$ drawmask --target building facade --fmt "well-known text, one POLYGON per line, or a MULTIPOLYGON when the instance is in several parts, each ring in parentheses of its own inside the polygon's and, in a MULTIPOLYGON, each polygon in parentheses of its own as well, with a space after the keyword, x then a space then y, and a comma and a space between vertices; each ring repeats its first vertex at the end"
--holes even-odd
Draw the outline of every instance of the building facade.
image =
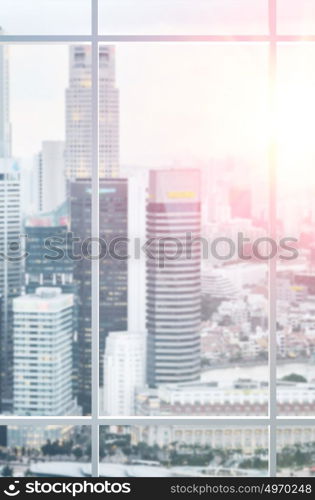
MULTIPOLYGON (((247 379, 241 379, 233 382, 222 383, 212 382, 177 384, 165 384, 156 389, 148 389, 138 392, 136 399, 136 411, 139 416, 196 416, 205 417, 209 416, 228 417, 234 416, 241 417, 268 416, 268 382, 258 382, 247 379)), ((292 416, 313 416, 315 409, 315 384, 288 382, 280 380, 277 384, 277 411, 279 415, 292 416)))
MULTIPOLYGON (((90 45, 75 45, 70 47, 69 70, 69 85, 66 91, 66 138, 65 155, 66 175, 68 179, 86 178, 91 176, 92 154, 92 108, 91 75, 92 58, 90 45)), ((99 50, 99 164, 101 177, 117 177, 119 173, 119 93, 115 83, 115 47, 100 45, 99 50)))
POLYGON ((147 207, 147 239, 150 243, 146 266, 147 290, 147 307, 146 324, 148 335, 147 374, 148 384, 152 387, 165 383, 177 383, 198 380, 200 373, 201 281, 200 272, 201 259, 200 240, 201 211, 200 206, 200 174, 198 170, 175 170, 151 170, 149 181, 149 195, 147 207))
POLYGON ((73 313, 74 300, 72 294, 62 294, 62 289, 39 287, 34 294, 29 294, 18 297, 13 300, 14 326, 14 411, 15 415, 32 415, 57 416, 78 414, 78 409, 73 398, 72 381, 72 347, 73 313))
POLYGON ((23 255, 21 236, 20 191, 20 179, 18 167, 16 163, 13 159, 8 158, 0 160, 0 274, 1 313, 0 332, 0 378, 1 408, 3 412, 12 410, 12 385, 13 383, 12 372, 12 299, 21 293, 22 260, 20 255, 23 255))
POLYGON ((241 449, 244 454, 252 454, 258 449, 268 449, 268 444, 269 434, 268 429, 257 425, 250 428, 242 427, 236 427, 232 425, 227 425, 219 427, 207 425, 192 425, 178 424, 176 425, 160 425, 132 426, 131 439, 132 444, 137 444, 140 442, 144 442, 150 446, 157 445, 161 447, 173 445, 199 446, 203 447, 207 446, 216 449, 241 449))
POLYGON ((27 217, 24 222, 24 232, 27 237, 25 247, 28 256, 25 263, 25 289, 26 293, 33 293, 37 287, 44 286, 56 286, 61 288, 64 293, 75 293, 75 285, 73 279, 74 262, 71 258, 68 236, 69 226, 69 219, 67 211, 67 205, 65 204, 57 210, 43 214, 37 214, 27 217))
POLYGON ((66 180, 65 173, 64 150, 64 141, 43 141, 41 151, 37 157, 36 179, 37 189, 37 207, 39 212, 49 212, 54 210, 63 203, 65 202, 66 196, 66 180))
MULTIPOLYGON (((221 448, 225 450, 241 449, 244 454, 250 455, 259 449, 269 450, 269 434, 268 429, 257 425, 252 427, 227 425, 222 426, 196 425, 175 424, 177 425, 157 425, 137 426, 135 425, 131 427, 131 440, 132 444, 136 445, 140 442, 144 442, 150 446, 158 445, 161 447, 175 444, 179 446, 183 444, 189 446, 208 446, 215 449, 221 448)), ((280 451, 287 446, 301 445, 313 442, 315 441, 315 427, 310 425, 304 426, 286 426, 280 427, 277 431, 277 450, 280 451)))
POLYGON ((144 386, 145 382, 145 364, 146 338, 144 333, 122 332, 112 332, 107 336, 104 363, 104 415, 135 415, 135 401, 136 389, 144 386))
POLYGON ((71 258, 70 247, 68 240, 69 230, 68 226, 69 220, 66 203, 53 212, 41 213, 25 218, 24 234, 27 235, 25 249, 28 255, 25 261, 25 272, 24 289, 27 294, 33 294, 38 287, 57 287, 61 289, 63 293, 70 293, 74 295, 73 323, 72 343, 73 359, 73 393, 76 397, 78 393, 78 336, 77 332, 78 326, 78 288, 74 278, 74 262, 71 258))
MULTIPOLYGON (((127 220, 128 210, 128 184, 126 179, 114 179, 104 180, 100 179, 100 247, 99 251, 100 265, 100 343, 99 347, 100 363, 100 386, 103 382, 103 363, 106 337, 110 331, 127 331, 127 291, 128 273, 126 240, 128 232, 127 220), (121 255, 121 259, 115 252, 121 255)), ((91 288, 91 261, 88 257, 91 233, 91 181, 86 179, 80 179, 70 183, 70 193, 71 233, 80 240, 74 245, 75 255, 79 255, 83 257, 75 262, 74 275, 74 280, 78 288, 78 294, 79 308, 78 312, 79 390, 79 403, 83 408, 85 413, 89 413, 91 406, 91 288)))

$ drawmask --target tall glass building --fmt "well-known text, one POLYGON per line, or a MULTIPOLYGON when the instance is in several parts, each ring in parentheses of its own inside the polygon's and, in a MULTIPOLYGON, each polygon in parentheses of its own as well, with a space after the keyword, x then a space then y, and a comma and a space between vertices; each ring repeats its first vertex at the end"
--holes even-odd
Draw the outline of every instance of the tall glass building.
MULTIPOLYGON (((69 85, 66 91, 66 130, 65 163, 67 178, 74 179, 79 177, 84 178, 91 176, 92 154, 92 105, 91 76, 92 58, 90 45, 72 45, 70 49, 69 72, 69 85)), ((119 173, 119 92, 115 84, 115 47, 100 45, 99 50, 99 164, 101 177, 117 177, 119 173)))
MULTIPOLYGON (((102 244, 100 246, 100 343, 99 347, 100 363, 100 384, 103 380, 103 364, 106 338, 109 332, 120 331, 127 331, 127 295, 128 267, 127 260, 123 257, 127 255, 126 240, 128 233, 127 217, 128 213, 128 184, 127 179, 116 179, 100 180, 100 236, 102 244), (105 243, 107 251, 105 256, 105 243)), ((78 318, 79 382, 79 403, 83 408, 85 414, 90 412, 91 398, 91 260, 86 259, 89 246, 88 241, 91 236, 91 181, 87 179, 79 179, 70 183, 70 197, 71 231, 79 240, 74 246, 75 254, 83 254, 83 258, 75 262, 74 279, 78 286, 78 293, 79 307, 78 318)))
POLYGON ((163 383, 179 383, 197 380, 200 375, 200 333, 201 311, 201 286, 200 267, 201 263, 200 246, 200 226, 201 222, 200 201, 200 175, 198 170, 151 170, 149 181, 149 197, 147 207, 147 241, 150 242, 146 268, 147 282, 147 312, 146 316, 148 336, 147 371, 148 386, 155 387, 163 383))
POLYGON ((29 216, 25 219, 24 233, 27 235, 25 248, 28 254, 25 264, 25 289, 27 293, 34 293, 37 287, 42 286, 57 286, 61 288, 64 293, 76 293, 75 286, 73 279, 73 275, 74 263, 67 253, 67 249, 68 241, 67 236, 69 229, 69 217, 67 211, 67 204, 65 203, 58 208, 60 209, 50 212, 37 214, 29 216))

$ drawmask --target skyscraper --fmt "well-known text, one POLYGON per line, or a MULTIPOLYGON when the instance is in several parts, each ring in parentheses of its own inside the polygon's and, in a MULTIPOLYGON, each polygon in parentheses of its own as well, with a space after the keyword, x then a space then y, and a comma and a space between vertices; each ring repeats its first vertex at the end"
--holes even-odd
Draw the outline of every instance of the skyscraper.
POLYGON ((107 336, 104 363, 104 411, 105 415, 123 415, 128 416, 135 414, 135 395, 136 389, 142 388, 145 383, 145 354, 146 338, 144 333, 122 332, 112 332, 107 336))
POLYGON ((42 145, 42 149, 37 158, 36 180, 37 188, 38 210, 46 212, 52 211, 65 202, 66 196, 66 183, 64 159, 64 141, 43 141, 42 145))
MULTIPOLYGON (((5 158, 11 156, 11 128, 9 114, 9 71, 8 50, 7 46, 0 45, 0 158, 5 158)), ((0 26, 0 37, 3 32, 0 26)))
POLYGON ((0 159, 0 282, 1 306, 0 337, 0 377, 1 411, 10 411, 12 402, 12 299, 20 294, 21 288, 21 269, 22 261, 21 256, 23 252, 20 248, 21 219, 20 212, 20 184, 19 173, 17 165, 11 158, 0 159))
MULTIPOLYGON (((1 306, 0 333, 0 411, 11 411, 12 405, 12 298, 20 294, 21 276, 21 263, 19 259, 15 260, 19 252, 20 230, 21 217, 20 212, 20 176, 16 162, 11 157, 11 131, 9 107, 9 70, 8 47, 0 45, 0 284, 1 306)), ((0 26, 0 36, 2 31, 0 26)))
POLYGON ((18 297, 13 300, 14 321, 14 412, 18 415, 36 415, 53 416, 73 415, 77 414, 78 410, 73 399, 72 384, 72 341, 73 319, 73 294, 61 294, 61 289, 39 287, 34 294, 29 294, 18 297))
POLYGON ((147 375, 148 384, 152 387, 165 383, 179 383, 197 380, 200 375, 200 333, 201 311, 201 287, 200 266, 201 262, 200 236, 201 213, 200 206, 200 175, 198 170, 159 170, 150 172, 149 183, 149 197, 147 207, 147 239, 152 241, 150 245, 150 254, 147 258, 147 330, 148 334, 147 375), (191 244, 189 239, 198 238, 191 244))
MULTIPOLYGON (((70 47, 69 78, 69 85, 66 91, 66 143, 65 154, 66 174, 69 179, 85 178, 91 176, 92 151, 92 125, 91 121, 92 111, 91 72, 91 47, 87 45, 76 45, 70 47)), ((115 56, 114 47, 101 45, 99 49, 99 154, 100 177, 118 177, 119 171, 119 92, 115 85, 115 56)))
POLYGON ((67 238, 69 219, 67 211, 67 204, 65 203, 56 210, 45 214, 41 213, 26 217, 25 221, 24 232, 27 235, 25 248, 28 256, 25 262, 25 289, 27 293, 34 293, 37 287, 43 286, 47 287, 49 286, 60 287, 64 293, 75 293, 75 286, 73 280, 73 275, 74 263, 67 255, 67 238), (58 256, 56 248, 63 254, 58 256))
MULTIPOLYGON (((100 384, 103 380, 103 361, 106 337, 110 331, 127 331, 127 293, 128 269, 127 260, 118 258, 109 253, 111 243, 116 242, 115 251, 122 256, 127 255, 126 243, 117 239, 126 238, 128 233, 127 221, 128 207, 128 184, 126 179, 114 179, 104 180, 100 179, 100 237, 107 245, 107 255, 101 255, 100 262, 100 343, 99 347, 100 359, 100 384)), ((74 275, 74 280, 78 288, 79 309, 78 316, 79 386, 79 403, 83 408, 85 413, 90 413, 91 397, 91 261, 87 257, 89 239, 91 235, 91 181, 86 179, 80 179, 70 183, 70 194, 71 230, 74 236, 80 240, 74 245, 76 255, 86 255, 75 262, 74 275)))

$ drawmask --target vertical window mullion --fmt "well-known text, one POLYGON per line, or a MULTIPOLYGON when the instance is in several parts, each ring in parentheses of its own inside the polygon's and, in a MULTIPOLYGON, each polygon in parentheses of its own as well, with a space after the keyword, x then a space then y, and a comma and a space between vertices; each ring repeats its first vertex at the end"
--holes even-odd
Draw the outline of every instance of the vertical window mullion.
MULTIPOLYGON (((276 34, 276 0, 269 0, 269 34, 270 38, 269 45, 269 112, 270 116, 269 127, 269 206, 269 237, 277 242, 276 219, 276 168, 277 160, 275 122, 276 94, 277 49, 276 34)), ((276 384, 277 360, 276 316, 276 281, 277 257, 269 259, 269 420, 269 475, 272 477, 276 476, 277 470, 276 458, 277 450, 277 445, 276 441, 277 433, 277 388, 276 384)))
MULTIPOLYGON (((99 237, 99 131, 98 119, 99 109, 98 42, 98 0, 91 0, 92 38, 92 70, 91 74, 92 82, 92 111, 91 115, 92 123, 92 196, 91 225, 92 245, 96 249, 92 253, 97 256, 98 248, 97 241, 99 237)), ((92 269, 91 278, 91 297, 92 305, 91 309, 92 313, 91 322, 92 341, 91 358, 92 379, 91 390, 92 408, 91 441, 91 468, 93 477, 98 477, 99 473, 99 430, 98 426, 99 408, 99 393, 98 389, 99 383, 99 260, 94 258, 91 262, 92 269)))

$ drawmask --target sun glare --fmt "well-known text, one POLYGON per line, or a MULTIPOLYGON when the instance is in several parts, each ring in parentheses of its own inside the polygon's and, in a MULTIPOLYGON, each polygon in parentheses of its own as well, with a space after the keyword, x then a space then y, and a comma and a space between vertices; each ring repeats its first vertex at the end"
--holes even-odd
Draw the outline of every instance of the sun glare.
POLYGON ((282 182, 292 184, 307 184, 312 183, 315 178, 314 172, 315 152, 314 132, 315 112, 314 82, 305 80, 305 74, 295 76, 289 81, 280 82, 277 93, 275 121, 276 137, 278 149, 279 173, 282 182))

